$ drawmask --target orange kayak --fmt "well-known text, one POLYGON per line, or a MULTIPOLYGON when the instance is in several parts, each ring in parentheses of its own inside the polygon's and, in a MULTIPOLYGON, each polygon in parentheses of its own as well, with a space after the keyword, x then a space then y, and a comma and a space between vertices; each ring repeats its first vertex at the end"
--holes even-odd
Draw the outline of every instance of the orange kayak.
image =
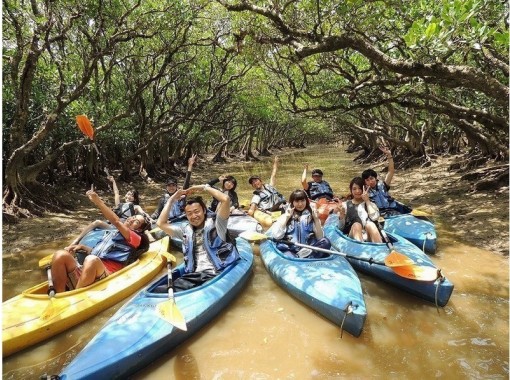
POLYGON ((319 218, 321 221, 321 223, 323 226, 327 218, 331 211, 335 209, 338 205, 338 203, 334 201, 326 199, 327 198, 321 198, 319 199, 311 202, 315 203, 318 213, 319 218))

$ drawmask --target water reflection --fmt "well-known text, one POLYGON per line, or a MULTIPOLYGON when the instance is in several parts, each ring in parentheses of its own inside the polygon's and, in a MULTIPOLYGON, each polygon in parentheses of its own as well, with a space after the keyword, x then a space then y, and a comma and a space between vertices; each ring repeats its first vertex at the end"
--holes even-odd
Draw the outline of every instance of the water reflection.
MULTIPOLYGON (((275 379, 402 378, 479 378, 508 379, 508 295, 508 259, 465 245, 438 219, 438 254, 431 258, 456 286, 449 304, 438 313, 434 305, 360 274, 368 315, 364 331, 358 339, 344 333, 341 339, 339 328, 285 293, 268 275, 259 257, 255 258, 254 274, 243 292, 227 309, 196 335, 136 375, 132 379, 275 379)), ((120 305, 99 314, 94 318, 47 341, 3 360, 3 379, 37 379, 42 373, 58 373, 91 338, 120 305)), ((324 177, 337 193, 346 192, 350 179, 362 170, 351 162, 353 156, 332 147, 282 156, 277 178, 277 187, 286 197, 299 186, 304 162, 310 162, 310 168, 320 167, 324 172, 324 177)), ((44 280, 45 274, 37 268, 38 260, 68 241, 44 246, 33 254, 10 254, 8 247, 4 247, 3 274, 4 300, 30 286, 44 280)), ((259 173, 268 182, 272 163, 268 161, 258 163, 237 163, 229 165, 229 172, 238 178, 239 199, 249 199, 252 191, 246 182, 250 174, 259 173)), ((224 173, 220 167, 208 173, 212 176, 224 173)))

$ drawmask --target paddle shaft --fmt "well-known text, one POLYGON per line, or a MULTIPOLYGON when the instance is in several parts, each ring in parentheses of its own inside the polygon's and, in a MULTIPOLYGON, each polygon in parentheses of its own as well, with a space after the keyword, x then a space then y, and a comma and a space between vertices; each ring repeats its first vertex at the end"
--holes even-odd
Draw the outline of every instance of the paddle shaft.
POLYGON ((346 254, 342 252, 330 250, 305 244, 292 242, 282 239, 274 239, 270 239, 276 242, 281 242, 290 245, 294 245, 299 247, 311 249, 311 250, 325 253, 337 255, 361 261, 364 261, 373 264, 381 265, 386 266, 384 262, 377 262, 371 258, 367 259, 346 254))
POLYGON ((391 242, 388 237, 386 233, 383 229, 381 229, 379 221, 373 221, 372 219, 372 221, 376 226, 382 238, 382 239, 387 246, 389 248, 390 252, 394 250, 393 244, 391 242))
POLYGON ((167 285, 168 299, 173 301, 174 297, 173 281, 172 276, 172 262, 171 260, 167 260, 167 285))
POLYGON ((51 265, 48 265, 46 269, 47 270, 48 284, 48 291, 47 293, 50 298, 54 297, 56 293, 53 282, 51 270, 51 265))

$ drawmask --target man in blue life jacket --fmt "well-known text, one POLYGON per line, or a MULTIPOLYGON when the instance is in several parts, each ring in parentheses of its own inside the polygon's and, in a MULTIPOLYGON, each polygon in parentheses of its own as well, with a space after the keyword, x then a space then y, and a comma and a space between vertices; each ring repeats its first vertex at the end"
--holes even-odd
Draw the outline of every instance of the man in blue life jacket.
POLYGON ((150 224, 149 219, 139 214, 129 217, 124 222, 104 203, 94 190, 89 190, 86 194, 91 201, 97 206, 104 216, 112 225, 113 229, 106 229, 103 236, 93 248, 79 243, 70 245, 62 250, 58 250, 53 256, 51 267, 51 272, 55 289, 57 293, 65 291, 67 285, 69 290, 85 287, 121 269, 139 255, 148 249, 148 239, 143 233, 150 224), (87 254, 81 266, 74 256, 78 250, 87 254))
POLYGON ((401 213, 399 212, 396 201, 389 195, 390 186, 394 173, 394 163, 392 154, 389 148, 382 146, 379 149, 385 154, 388 159, 388 171, 384 180, 378 180, 376 172, 372 169, 367 169, 362 172, 362 178, 364 181, 365 185, 369 187, 369 191, 368 193, 371 201, 376 204, 379 209, 381 216, 389 216, 401 213))
POLYGON ((186 190, 180 188, 169 198, 158 219, 157 224, 165 233, 174 238, 182 240, 185 267, 184 274, 173 281, 174 292, 181 291, 195 287, 213 278, 227 267, 239 259, 239 252, 229 237, 227 229, 228 220, 230 215, 230 199, 228 195, 208 184, 193 186, 186 190), (186 204, 184 210, 189 224, 183 225, 173 225, 168 218, 169 213, 173 206, 182 196, 186 196, 186 204), (216 199, 219 203, 216 210, 216 214, 208 214, 205 203, 201 197, 189 197, 193 192, 204 191, 216 199))
MULTIPOLYGON (((177 190, 178 185, 177 180, 173 177, 169 177, 166 183, 166 190, 165 194, 161 197, 158 203, 156 210, 152 213, 151 218, 152 220, 156 221, 159 217, 164 207, 168 200, 177 190)), ((183 211, 185 202, 185 198, 182 199, 175 203, 172 209, 169 214, 169 221, 183 215, 183 211)), ((196 154, 189 158, 188 163, 187 171, 183 187, 185 189, 189 188, 191 175, 196 158, 196 154)))
POLYGON ((334 193, 331 187, 327 181, 323 180, 323 172, 319 169, 313 169, 311 174, 312 176, 312 181, 307 181, 307 172, 309 167, 309 163, 305 163, 301 181, 303 188, 311 200, 316 200, 324 198, 330 201, 334 199, 334 193))
POLYGON ((285 198, 275 189, 276 178, 276 174, 279 160, 278 156, 275 156, 272 173, 270 179, 270 183, 265 185, 260 176, 256 175, 252 175, 248 180, 249 184, 254 188, 253 196, 250 202, 250 208, 247 213, 251 216, 253 216, 256 210, 259 209, 265 212, 280 211, 284 212, 284 206, 286 203, 285 198))

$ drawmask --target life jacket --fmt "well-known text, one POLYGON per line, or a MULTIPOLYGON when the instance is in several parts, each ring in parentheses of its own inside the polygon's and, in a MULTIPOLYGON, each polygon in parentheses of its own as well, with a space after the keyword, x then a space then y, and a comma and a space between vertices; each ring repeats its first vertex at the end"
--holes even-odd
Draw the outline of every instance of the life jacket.
POLYGON ((298 243, 312 245, 317 242, 313 229, 313 220, 309 211, 305 209, 297 219, 291 218, 288 223, 286 229, 285 238, 293 242, 298 243))
POLYGON ((308 190, 307 190, 309 197, 313 200, 314 200, 325 197, 331 200, 334 196, 333 191, 328 182, 323 180, 324 181, 318 182, 313 182, 315 181, 308 182, 308 190))
MULTIPOLYGON (((179 199, 178 201, 174 202, 170 210, 168 219, 169 221, 181 216, 183 213, 184 208, 185 204, 185 199, 179 199)), ((171 196, 167 191, 164 196, 164 200, 163 205, 165 205, 168 201, 168 200, 171 196)))
MULTIPOLYGON (((229 196, 230 207, 232 207, 232 206, 236 208, 239 206, 238 201, 237 193, 233 190, 230 190, 226 191, 218 189, 220 191, 221 191, 229 196)), ((216 212, 216 210, 219 204, 219 202, 215 197, 211 202, 210 209, 214 212, 216 212)))
POLYGON ((125 221, 128 218, 135 215, 136 211, 135 213, 134 205, 131 201, 126 203, 120 203, 113 209, 114 213, 118 216, 121 221, 125 221))
POLYGON ((143 249, 136 249, 128 244, 125 238, 117 229, 113 230, 105 230, 104 234, 102 238, 91 251, 91 254, 97 256, 102 259, 106 259, 123 263, 130 261, 134 261, 137 257, 143 253, 143 249))
POLYGON ((274 211, 278 209, 281 204, 285 203, 285 199, 282 194, 279 193, 273 186, 269 185, 263 185, 263 190, 256 190, 252 193, 260 197, 260 201, 257 207, 263 210, 274 211))
MULTIPOLYGON (((204 227, 203 244, 205 250, 216 271, 221 271, 240 258, 239 253, 235 245, 235 241, 231 239, 227 230, 226 238, 227 242, 222 240, 217 233, 215 225, 215 216, 211 217, 207 217, 204 227)), ((183 242, 182 246, 185 264, 185 273, 189 273, 194 272, 195 267, 194 248, 194 233, 192 225, 188 224, 184 227, 183 242)))
POLYGON ((364 226, 365 224, 361 219, 358 213, 357 206, 359 205, 355 205, 352 201, 353 200, 347 200, 346 205, 345 228, 350 228, 354 223, 358 222, 364 226))
POLYGON ((397 208, 397 205, 394 199, 388 194, 387 189, 387 185, 382 181, 378 179, 375 189, 369 188, 369 194, 370 200, 377 205, 377 207, 381 210, 389 208, 397 208))

